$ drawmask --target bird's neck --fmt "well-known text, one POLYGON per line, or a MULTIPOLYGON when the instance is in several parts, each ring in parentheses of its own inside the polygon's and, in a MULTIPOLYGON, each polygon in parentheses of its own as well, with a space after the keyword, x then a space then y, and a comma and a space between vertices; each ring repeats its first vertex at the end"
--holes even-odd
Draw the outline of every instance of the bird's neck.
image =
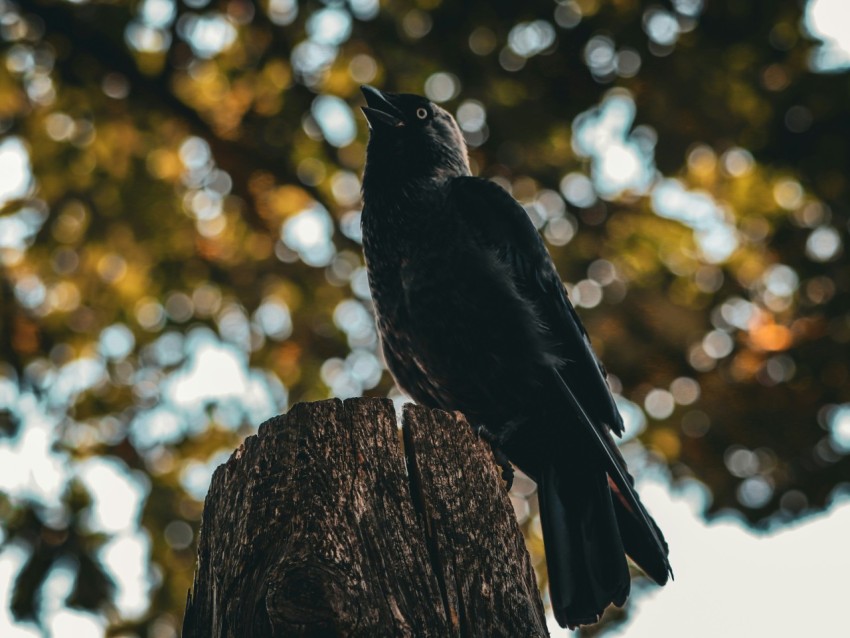
POLYGON ((437 250, 443 242, 435 242, 434 238, 451 232, 454 222, 446 205, 446 198, 453 175, 411 179, 394 184, 391 188, 370 188, 368 182, 364 179, 362 224, 365 250, 375 249, 392 253, 401 259, 409 250, 418 250, 424 244, 431 246, 430 250, 437 250), (380 239, 381 247, 374 245, 380 239))
POLYGON ((431 191, 444 188, 447 183, 454 178, 469 174, 468 167, 465 171, 460 167, 440 167, 426 173, 414 174, 391 170, 383 171, 372 171, 367 167, 363 177, 363 189, 364 199, 368 200, 392 202, 401 199, 410 200, 425 191, 431 191))

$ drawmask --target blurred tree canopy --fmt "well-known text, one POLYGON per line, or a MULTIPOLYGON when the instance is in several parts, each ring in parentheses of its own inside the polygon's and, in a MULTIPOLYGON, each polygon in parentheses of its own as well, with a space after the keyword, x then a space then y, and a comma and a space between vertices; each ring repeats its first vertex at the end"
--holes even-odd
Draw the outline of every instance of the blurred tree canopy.
MULTIPOLYGON (((170 0, 108 1, 0 0, 0 569, 14 579, 9 605, 15 618, 49 627, 103 627, 111 636, 176 636, 194 563, 194 538, 210 473, 260 422, 296 401, 370 394, 400 398, 380 360, 359 242, 359 192, 367 129, 358 111, 360 83, 425 94, 455 113, 468 140, 474 170, 511 189, 544 235, 606 367, 629 428, 624 450, 637 468, 666 467, 677 486, 704 485, 707 515, 735 511, 753 525, 775 525, 826 506, 850 475, 850 275, 845 259, 850 165, 850 54, 839 46, 833 0, 671 0, 450 1, 446 0, 170 0)), ((531 487, 520 481, 513 495, 536 565, 544 567, 531 487)))

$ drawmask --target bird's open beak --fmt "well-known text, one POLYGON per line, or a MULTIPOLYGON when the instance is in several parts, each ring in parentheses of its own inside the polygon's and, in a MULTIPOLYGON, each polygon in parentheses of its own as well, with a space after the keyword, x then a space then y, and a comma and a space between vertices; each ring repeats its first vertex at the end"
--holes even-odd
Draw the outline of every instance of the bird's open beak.
POLYGON ((361 108, 371 127, 373 128, 377 125, 381 125, 393 127, 399 127, 404 126, 404 122, 402 114, 387 98, 382 92, 369 85, 363 85, 360 87, 368 105, 361 108))

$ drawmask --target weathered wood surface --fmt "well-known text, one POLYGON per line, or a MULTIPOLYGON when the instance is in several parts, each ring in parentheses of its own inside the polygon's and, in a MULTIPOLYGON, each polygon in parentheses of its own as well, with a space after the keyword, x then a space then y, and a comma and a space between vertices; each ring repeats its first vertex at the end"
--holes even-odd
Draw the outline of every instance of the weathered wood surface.
POLYGON ((409 405, 404 408, 402 450, 392 403, 378 398, 298 404, 288 413, 265 422, 215 473, 205 505, 195 578, 184 618, 183 638, 326 636, 395 636, 532 637, 548 635, 535 577, 513 511, 487 444, 477 438, 461 416, 409 405))

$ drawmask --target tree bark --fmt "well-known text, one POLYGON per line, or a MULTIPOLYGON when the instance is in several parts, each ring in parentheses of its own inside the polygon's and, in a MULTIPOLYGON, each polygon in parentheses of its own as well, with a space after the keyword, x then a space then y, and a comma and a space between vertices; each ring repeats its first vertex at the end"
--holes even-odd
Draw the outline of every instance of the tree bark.
POLYGON ((188 599, 183 628, 183 638, 326 636, 428 636, 535 637, 548 635, 535 576, 518 526, 488 445, 477 438, 461 415, 409 405, 403 409, 403 450, 391 401, 377 398, 297 404, 286 414, 267 421, 215 472, 205 504, 194 585, 188 599))

